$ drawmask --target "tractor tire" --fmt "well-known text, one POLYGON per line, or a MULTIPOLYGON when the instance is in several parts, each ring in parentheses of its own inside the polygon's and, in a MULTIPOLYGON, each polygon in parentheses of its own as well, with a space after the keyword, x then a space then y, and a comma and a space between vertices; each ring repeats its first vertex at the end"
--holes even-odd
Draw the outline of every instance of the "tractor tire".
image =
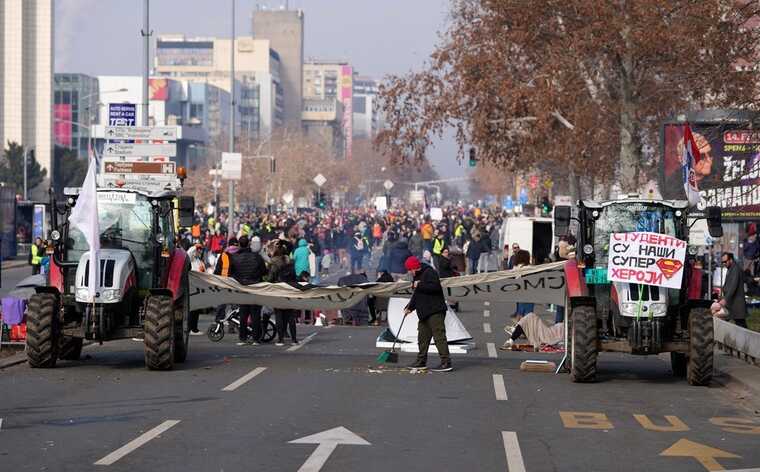
POLYGON ((682 378, 686 377, 687 371, 688 356, 684 353, 678 352, 670 352, 671 363, 671 367, 672 371, 674 377, 682 378))
POLYGON ((189 284, 188 275, 183 276, 183 288, 182 305, 176 309, 180 312, 175 315, 174 352, 174 363, 184 363, 187 357, 189 346, 189 284), (182 317, 180 321, 177 321, 176 316, 178 315, 182 317))
POLYGON ((175 330, 173 301, 171 297, 160 295, 151 295, 146 302, 144 325, 144 354, 146 367, 151 370, 171 370, 174 365, 174 340, 175 330))
POLYGON ((59 329, 58 308, 58 300, 55 295, 47 293, 33 294, 29 300, 26 314, 27 325, 26 352, 29 365, 34 368, 50 368, 55 367, 58 358, 60 333, 59 329))
POLYGON ((80 358, 83 346, 83 338, 67 336, 62 336, 59 347, 59 359, 64 360, 79 360, 80 358))
POLYGON ((690 311, 689 316, 689 352, 686 376, 689 384, 695 386, 707 386, 712 379, 713 371, 714 329, 713 323, 713 319, 708 308, 695 308, 690 311))
POLYGON ((574 382, 594 382, 596 373, 597 351, 597 321, 594 307, 588 306, 579 306, 572 309, 571 324, 571 330, 570 334, 571 342, 571 380, 574 382))

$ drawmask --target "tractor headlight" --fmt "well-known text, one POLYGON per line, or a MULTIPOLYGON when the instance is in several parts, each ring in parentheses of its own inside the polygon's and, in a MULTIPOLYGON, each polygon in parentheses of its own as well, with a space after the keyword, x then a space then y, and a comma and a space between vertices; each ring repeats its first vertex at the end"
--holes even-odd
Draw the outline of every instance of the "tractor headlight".
POLYGON ((50 234, 51 239, 56 242, 60 240, 61 235, 59 231, 57 230, 52 230, 50 234))
POLYGON ((79 302, 87 302, 87 303, 95 301, 90 298, 89 289, 86 287, 81 287, 76 289, 76 300, 79 302))
POLYGON ((649 306, 649 314, 654 317, 666 316, 667 311, 667 307, 665 303, 651 303, 649 306))
POLYGON ((688 247, 688 253, 693 256, 697 255, 698 251, 698 247, 696 246, 691 245, 689 246, 688 247))
POLYGON ((593 252, 593 246, 590 244, 585 244, 583 247, 583 253, 587 255, 591 255, 593 252))
POLYGON ((101 292, 100 301, 105 303, 112 302, 120 301, 121 297, 121 291, 118 289, 106 289, 101 292))
POLYGON ((638 304, 634 302, 625 302, 621 304, 621 315, 624 316, 632 317, 636 315, 637 306, 638 304))
POLYGON ((683 214, 681 210, 676 210, 675 215, 676 217, 680 218, 683 214))
POLYGON ((596 219, 597 218, 598 218, 600 214, 598 210, 593 210, 592 213, 592 217, 596 219))

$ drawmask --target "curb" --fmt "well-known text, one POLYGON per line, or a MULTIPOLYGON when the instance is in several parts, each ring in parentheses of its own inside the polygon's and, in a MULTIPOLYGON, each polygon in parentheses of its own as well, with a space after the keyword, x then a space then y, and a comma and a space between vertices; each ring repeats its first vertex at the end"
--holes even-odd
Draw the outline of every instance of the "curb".
POLYGON ((26 266, 28 265, 26 261, 18 260, 11 260, 9 261, 4 261, 2 264, 2 268, 3 270, 7 270, 14 269, 26 266))
POLYGON ((4 359, 0 361, 0 370, 20 364, 27 362, 27 358, 24 350, 14 355, 4 359))

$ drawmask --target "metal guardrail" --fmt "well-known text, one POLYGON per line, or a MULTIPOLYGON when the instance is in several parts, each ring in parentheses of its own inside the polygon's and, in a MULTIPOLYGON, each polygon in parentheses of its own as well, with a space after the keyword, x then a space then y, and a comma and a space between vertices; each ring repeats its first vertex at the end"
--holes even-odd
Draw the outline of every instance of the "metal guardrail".
POLYGON ((740 327, 736 325, 714 317, 714 338, 716 343, 720 349, 751 364, 760 366, 760 333, 740 327))

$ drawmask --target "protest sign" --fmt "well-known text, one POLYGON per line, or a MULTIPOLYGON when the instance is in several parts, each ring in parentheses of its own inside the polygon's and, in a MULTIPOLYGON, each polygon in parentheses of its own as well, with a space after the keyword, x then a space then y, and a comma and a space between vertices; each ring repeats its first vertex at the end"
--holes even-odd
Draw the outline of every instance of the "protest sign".
POLYGON ((646 232, 632 232, 630 233, 614 233, 610 234, 609 251, 608 278, 612 282, 635 283, 679 289, 682 281, 687 242, 674 237, 661 234, 646 232))

